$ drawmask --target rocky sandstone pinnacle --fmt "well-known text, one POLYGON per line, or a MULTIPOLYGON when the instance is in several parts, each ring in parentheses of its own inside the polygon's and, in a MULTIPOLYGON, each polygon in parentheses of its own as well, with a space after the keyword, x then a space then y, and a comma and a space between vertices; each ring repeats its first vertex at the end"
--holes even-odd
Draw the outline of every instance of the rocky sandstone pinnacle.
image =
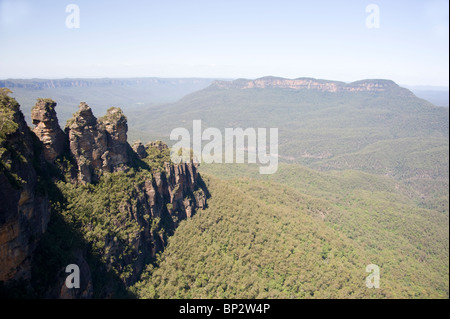
POLYGON ((107 112, 105 116, 99 119, 99 127, 106 129, 107 145, 108 150, 105 154, 104 161, 104 170, 111 172, 115 171, 120 165, 127 165, 129 161, 128 154, 130 147, 127 141, 127 133, 128 129, 127 120, 125 116, 120 108, 112 107, 107 112))
POLYGON ((32 163, 46 163, 42 153, 35 153, 33 134, 30 130, 19 108, 15 108, 12 99, 8 98, 11 105, 11 109, 14 113, 13 117, 18 126, 17 130, 10 133, 5 141, 0 141, 0 148, 5 147, 5 151, 0 154, 0 162, 8 164, 9 168, 0 171, 0 281, 31 278, 31 261, 40 237, 46 230, 50 215, 50 204, 46 195, 38 192, 38 173, 32 163), (22 160, 15 159, 19 153, 22 160))
POLYGON ((97 120, 93 114, 91 109, 86 103, 82 102, 79 107, 79 109, 69 121, 66 127, 66 132, 69 138, 70 149, 76 160, 78 165, 79 173, 78 177, 80 181, 90 183, 98 179, 100 172, 113 172, 118 170, 129 162, 128 151, 130 147, 127 142, 127 132, 128 128, 126 118, 123 113, 119 108, 110 108, 105 116, 97 120))
POLYGON ((63 153, 66 143, 67 137, 60 127, 58 121, 55 109, 57 103, 50 99, 39 99, 32 110, 31 118, 35 127, 33 131, 41 141, 44 147, 43 151, 45 159, 49 162, 54 162, 57 157, 63 153))
POLYGON ((144 145, 139 141, 136 141, 133 145, 132 147, 133 151, 137 154, 140 159, 142 159, 148 156, 147 152, 144 145))
MULTIPOLYGON (((86 103, 81 103, 78 110, 68 122, 64 133, 59 126, 54 108, 56 103, 49 99, 39 99, 34 108, 32 116, 36 134, 42 142, 44 152, 34 152, 40 147, 38 142, 26 123, 17 103, 10 103, 14 111, 14 120, 18 125, 18 129, 8 135, 5 141, 0 140, 0 148, 7 143, 22 156, 22 161, 15 160, 16 153, 7 150, 0 154, 1 161, 8 164, 9 170, 0 171, 0 193, 9 195, 0 197, 0 281, 8 282, 17 279, 30 280, 33 260, 40 237, 46 231, 50 218, 51 205, 47 193, 43 194, 39 190, 39 179, 49 178, 43 172, 53 166, 47 162, 53 162, 58 156, 69 161, 75 160, 76 164, 71 173, 77 173, 80 183, 96 182, 103 172, 113 172, 132 168, 141 169, 150 169, 151 176, 134 184, 133 201, 126 201, 118 208, 118 212, 126 212, 128 217, 120 221, 123 226, 132 219, 144 230, 129 243, 133 251, 128 255, 136 257, 131 266, 131 275, 120 279, 127 285, 132 285, 137 281, 150 258, 156 258, 158 252, 163 251, 168 239, 159 231, 163 221, 167 231, 166 235, 170 236, 181 220, 191 217, 198 210, 206 207, 207 194, 202 183, 196 183, 201 178, 197 173, 197 164, 189 163, 173 164, 167 161, 162 167, 152 167, 144 168, 135 163, 138 156, 143 162, 148 161, 148 149, 139 142, 133 145, 136 156, 127 141, 127 120, 120 108, 110 108, 104 117, 97 119, 90 108, 86 103), (35 167, 35 163, 40 163, 41 169, 35 167)), ((80 289, 68 289, 65 285, 66 274, 63 268, 54 273, 55 277, 44 292, 43 298, 91 298, 93 294, 93 280, 88 260, 86 247, 71 247, 73 262, 79 266, 81 278, 80 289)), ((115 241, 113 236, 105 236, 105 256, 109 264, 105 267, 123 267, 120 256, 123 252, 123 243, 115 241)), ((164 152, 168 147, 162 142, 155 142, 147 144, 164 152)), ((73 181, 63 179, 68 183, 73 181)))

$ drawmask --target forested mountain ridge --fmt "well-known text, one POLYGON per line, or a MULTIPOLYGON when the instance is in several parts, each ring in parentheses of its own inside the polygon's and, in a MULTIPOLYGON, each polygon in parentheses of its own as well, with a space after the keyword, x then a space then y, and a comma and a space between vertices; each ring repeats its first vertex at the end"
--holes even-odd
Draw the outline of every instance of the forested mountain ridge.
POLYGON ((156 111, 152 108, 143 108, 131 113, 129 117, 133 127, 144 135, 167 139, 174 127, 192 128, 192 121, 201 119, 203 127, 227 128, 276 127, 279 131, 279 161, 299 164, 323 171, 332 170, 358 170, 374 174, 390 176, 412 187, 423 196, 424 205, 438 207, 442 205, 447 207, 449 166, 449 108, 438 107, 416 96, 410 91, 389 80, 364 80, 348 83, 307 78, 291 79, 266 77, 254 80, 216 81, 206 88, 188 95, 174 103, 168 104, 156 111))

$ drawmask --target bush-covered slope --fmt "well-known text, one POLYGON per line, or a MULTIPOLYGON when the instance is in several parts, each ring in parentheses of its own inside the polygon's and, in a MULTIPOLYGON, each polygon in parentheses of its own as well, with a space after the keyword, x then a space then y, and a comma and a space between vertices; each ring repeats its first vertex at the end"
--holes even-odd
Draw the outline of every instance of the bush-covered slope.
MULTIPOLYGON (((211 196, 208 209, 182 224, 171 240, 156 269, 151 268, 134 289, 140 297, 153 298, 263 298, 267 297, 282 298, 413 298, 448 297, 448 215, 429 210, 420 209, 400 190, 384 189, 384 181, 375 176, 371 179, 382 183, 372 184, 369 175, 350 171, 343 175, 323 174, 306 169, 292 179, 300 183, 267 181, 256 178, 228 178, 221 180, 209 175, 207 183, 211 196), (381 288, 377 290, 367 289, 364 282, 366 276, 365 267, 373 262, 381 267, 381 288), (358 184, 362 180, 367 181, 359 188, 358 184)), ((280 175, 280 179, 293 175, 288 166, 280 175)), ((233 171, 228 165, 228 172, 233 171)))
POLYGON ((182 223, 162 256, 158 268, 148 270, 153 274, 135 286, 140 297, 149 298, 303 298, 317 297, 330 298, 361 297, 372 294, 364 287, 365 265, 349 241, 319 221, 300 211, 284 206, 268 203, 240 189, 237 185, 211 178, 206 181, 212 195, 208 209, 199 214, 188 223, 182 223))

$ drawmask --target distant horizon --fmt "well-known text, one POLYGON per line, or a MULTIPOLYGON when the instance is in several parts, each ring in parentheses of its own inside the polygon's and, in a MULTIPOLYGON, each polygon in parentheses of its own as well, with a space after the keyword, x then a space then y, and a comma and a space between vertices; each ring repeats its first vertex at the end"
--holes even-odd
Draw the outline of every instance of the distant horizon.
POLYGON ((410 88, 414 88, 420 90, 432 89, 439 90, 450 90, 450 86, 423 84, 412 84, 400 83, 388 78, 362 78, 357 80, 351 81, 338 80, 329 78, 324 78, 307 76, 293 77, 286 77, 274 75, 268 75, 254 78, 246 77, 211 77, 189 76, 175 76, 171 77, 155 76, 140 76, 118 77, 103 76, 95 77, 97 76, 75 77, 34 77, 12 78, 8 78, 0 77, 0 81, 5 81, 9 80, 13 81, 18 80, 54 80, 87 79, 93 80, 96 79, 192 79, 215 80, 233 81, 239 79, 254 80, 268 77, 281 78, 291 80, 308 78, 317 80, 334 81, 346 83, 348 84, 359 81, 372 80, 383 80, 392 81, 401 87, 410 88))

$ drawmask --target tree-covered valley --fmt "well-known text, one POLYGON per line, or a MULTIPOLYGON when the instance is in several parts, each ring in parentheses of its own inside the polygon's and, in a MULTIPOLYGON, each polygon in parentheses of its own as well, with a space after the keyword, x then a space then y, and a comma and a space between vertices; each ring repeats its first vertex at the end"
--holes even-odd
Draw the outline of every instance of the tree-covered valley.
MULTIPOLYGON (((74 108, 65 128, 59 127, 55 111, 62 107, 56 99, 39 99, 31 110, 31 121, 26 122, 19 105, 4 88, 1 97, 0 170, 2 255, 0 293, 7 297, 58 298, 327 298, 448 298, 449 250, 449 136, 448 109, 435 106, 388 80, 368 80, 351 83, 310 79, 289 80, 268 77, 254 80, 217 81, 174 102, 129 108, 110 102, 111 108, 99 108, 87 101, 74 108), (204 126, 222 130, 228 127, 279 127, 279 168, 273 175, 260 175, 257 164, 212 164, 172 163, 170 156, 170 131, 177 127, 192 128, 192 121, 200 119, 204 126), (64 288, 65 265, 79 263, 82 275, 81 288, 76 292, 64 288), (366 267, 372 263, 380 267, 380 289, 369 289, 366 285, 366 267)), ((69 92, 61 87, 61 97, 69 92)), ((95 87, 88 93, 95 96, 95 87)))

